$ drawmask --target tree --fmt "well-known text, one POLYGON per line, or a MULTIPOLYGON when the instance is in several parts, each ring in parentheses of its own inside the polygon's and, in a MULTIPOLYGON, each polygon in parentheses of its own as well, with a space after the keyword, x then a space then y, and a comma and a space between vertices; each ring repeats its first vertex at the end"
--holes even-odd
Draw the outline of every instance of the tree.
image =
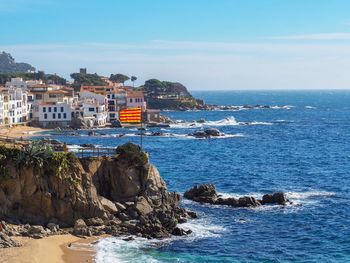
POLYGON ((112 81, 119 83, 123 83, 123 87, 126 80, 127 82, 130 78, 128 76, 118 73, 116 74, 111 74, 109 79, 112 81))
POLYGON ((131 76, 131 80, 133 84, 133 88, 134 87, 134 83, 137 79, 137 77, 135 76, 131 76))

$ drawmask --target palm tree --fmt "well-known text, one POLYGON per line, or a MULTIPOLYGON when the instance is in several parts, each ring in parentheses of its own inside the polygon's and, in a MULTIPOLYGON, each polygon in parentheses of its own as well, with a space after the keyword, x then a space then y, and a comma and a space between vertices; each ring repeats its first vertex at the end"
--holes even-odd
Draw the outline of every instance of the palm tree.
POLYGON ((134 83, 137 79, 137 77, 135 76, 131 76, 131 81, 133 82, 133 86, 134 88, 134 83))

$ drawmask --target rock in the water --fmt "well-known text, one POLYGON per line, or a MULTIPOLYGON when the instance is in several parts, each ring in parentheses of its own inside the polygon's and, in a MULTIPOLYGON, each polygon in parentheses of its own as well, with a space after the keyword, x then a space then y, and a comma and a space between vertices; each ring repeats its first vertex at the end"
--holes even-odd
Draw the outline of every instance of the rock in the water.
POLYGON ((282 192, 275 192, 277 193, 270 194, 266 194, 264 195, 262 200, 262 204, 274 204, 285 205, 290 202, 287 198, 285 194, 282 192))
POLYGON ((208 134, 203 131, 196 131, 193 133, 188 135, 196 137, 197 138, 207 138, 208 136, 208 134))
POLYGON ((210 184, 205 184, 197 186, 196 186, 192 188, 184 193, 184 197, 186 198, 197 202, 210 203, 214 204, 218 196, 214 185, 210 184))
POLYGON ((230 206, 237 207, 239 206, 239 202, 238 199, 231 197, 229 198, 218 198, 216 202, 215 203, 215 204, 222 205, 226 205, 230 206))
POLYGON ((220 131, 218 129, 214 128, 207 128, 203 131, 209 136, 213 136, 216 137, 221 135, 220 131))
POLYGON ((182 236, 187 235, 191 233, 193 232, 191 230, 187 230, 187 231, 181 228, 177 227, 172 231, 172 233, 173 235, 178 236, 182 236))
POLYGON ((256 207, 262 205, 274 203, 280 205, 284 205, 291 202, 286 198, 284 193, 280 192, 264 195, 262 200, 258 200, 251 196, 246 196, 238 198, 232 198, 234 197, 226 198, 218 197, 216 190, 214 185, 210 184, 201 184, 203 185, 196 186, 192 188, 184 193, 184 197, 191 200, 198 202, 213 204, 218 205, 226 205, 234 207, 256 207))
POLYGON ((259 202, 253 197, 247 196, 245 196, 238 199, 238 206, 241 207, 255 207, 261 205, 260 202, 259 202))

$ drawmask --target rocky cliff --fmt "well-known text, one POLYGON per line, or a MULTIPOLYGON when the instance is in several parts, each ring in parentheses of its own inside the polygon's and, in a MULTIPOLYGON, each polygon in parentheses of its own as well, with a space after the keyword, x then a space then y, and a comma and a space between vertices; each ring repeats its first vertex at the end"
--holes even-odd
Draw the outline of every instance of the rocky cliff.
POLYGON ((58 153, 51 153, 44 155, 43 151, 38 153, 32 149, 30 152, 32 160, 28 155, 28 150, 0 150, 0 219, 17 224, 31 224, 44 226, 55 225, 63 227, 74 227, 74 233, 78 235, 111 234, 115 235, 132 234, 148 237, 162 238, 174 234, 186 234, 183 230, 177 228, 176 223, 185 221, 189 214, 183 209, 179 207, 179 194, 168 192, 166 186, 157 169, 149 163, 148 156, 135 145, 127 144, 117 149, 117 153, 114 157, 85 158, 79 159, 70 154, 58 153), (45 156, 46 160, 40 160, 45 156))

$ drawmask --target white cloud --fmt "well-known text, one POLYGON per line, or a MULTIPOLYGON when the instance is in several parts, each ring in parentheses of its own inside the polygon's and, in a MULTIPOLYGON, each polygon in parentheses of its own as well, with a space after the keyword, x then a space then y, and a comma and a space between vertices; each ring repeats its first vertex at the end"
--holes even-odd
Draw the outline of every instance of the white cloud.
POLYGON ((156 40, 151 42, 123 44, 117 43, 87 43, 65 44, 31 45, 12 45, 0 46, 0 50, 4 50, 11 53, 19 61, 29 62, 38 68, 48 72, 62 74, 68 77, 69 73, 76 72, 81 67, 87 67, 89 71, 107 75, 118 72, 138 76, 139 85, 149 78, 156 78, 182 82, 191 89, 271 89, 284 88, 288 89, 299 88, 337 88, 342 89, 350 87, 350 75, 347 71, 350 67, 350 46, 343 43, 334 43, 312 44, 302 43, 296 44, 284 43, 241 43, 207 42, 169 41, 156 40))

